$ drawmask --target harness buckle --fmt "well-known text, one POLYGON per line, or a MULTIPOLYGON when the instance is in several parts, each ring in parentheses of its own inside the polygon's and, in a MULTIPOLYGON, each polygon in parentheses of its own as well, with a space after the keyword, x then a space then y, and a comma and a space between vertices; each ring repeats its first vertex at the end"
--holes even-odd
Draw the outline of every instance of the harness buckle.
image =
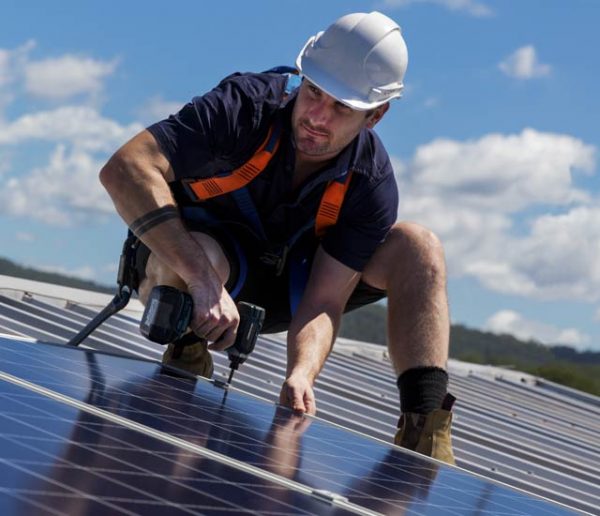
POLYGON ((269 266, 273 266, 275 269, 275 273, 278 278, 283 272, 286 263, 289 250, 289 246, 283 246, 278 252, 273 250, 268 250, 263 253, 259 258, 261 262, 269 266))

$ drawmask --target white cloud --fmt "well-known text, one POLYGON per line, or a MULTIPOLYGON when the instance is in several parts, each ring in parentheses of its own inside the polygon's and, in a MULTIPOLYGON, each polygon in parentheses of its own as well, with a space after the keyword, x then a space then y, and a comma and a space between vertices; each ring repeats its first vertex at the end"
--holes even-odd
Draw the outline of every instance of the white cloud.
POLYGON ((415 4, 432 4, 440 6, 452 11, 463 12, 475 17, 488 17, 494 14, 493 10, 489 6, 482 2, 475 0, 383 0, 383 6, 390 8, 405 7, 415 4))
POLYGON ((25 68, 25 88, 28 93, 39 98, 55 100, 64 100, 77 95, 86 94, 94 95, 100 92, 103 86, 103 80, 115 71, 117 64, 116 60, 108 62, 96 60, 88 57, 82 57, 71 55, 64 55, 59 57, 29 62, 25 68))
POLYGON ((144 128, 141 124, 133 123, 124 127, 115 121, 102 117, 94 108, 83 106, 64 106, 54 110, 38 112, 24 115, 12 122, 4 125, 0 125, 0 145, 14 145, 36 140, 55 142, 68 141, 84 149, 92 151, 114 151, 116 146, 121 144, 144 128))
POLYGON ((102 90, 104 79, 114 72, 117 61, 106 62, 86 57, 67 55, 35 61, 31 59, 31 52, 35 45, 35 41, 30 41, 13 50, 0 49, 0 151, 2 158, 0 165, 0 213, 37 219, 49 224, 68 225, 97 217, 98 213, 114 213, 114 209, 98 180, 98 172, 110 154, 144 127, 138 123, 124 125, 103 116, 95 108, 84 105, 63 105, 51 110, 27 112, 12 120, 8 120, 2 115, 8 102, 25 94, 58 101, 77 96, 80 102, 86 103, 102 90), (20 170, 23 154, 27 154, 27 161, 36 163, 20 170), (53 150, 48 154, 48 145, 39 144, 51 144, 53 150))
POLYGON ((15 49, 4 49, 0 48, 0 123, 2 123, 5 109, 16 97, 14 90, 15 85, 22 79, 24 66, 27 61, 29 53, 35 46, 35 41, 30 40, 21 46, 15 49))
POLYGON ((508 76, 519 79, 532 79, 546 76, 551 73, 551 66, 547 64, 543 64, 538 61, 536 50, 533 46, 529 45, 518 49, 504 60, 498 65, 499 69, 508 76))
POLYGON ((22 78, 23 70, 28 60, 29 52, 36 46, 35 40, 30 40, 15 49, 4 49, 0 48, 0 88, 15 82, 22 78))
POLYGON ((450 274, 454 276, 468 275, 476 278, 486 287, 494 291, 544 299, 575 299, 593 301, 600 297, 600 202, 575 186, 576 171, 592 175, 595 168, 595 148, 569 136, 538 132, 528 128, 518 135, 487 135, 472 141, 437 140, 418 148, 411 161, 395 166, 401 195, 399 218, 406 220, 415 220, 433 229, 444 241, 450 274))
POLYGON ((535 340, 544 344, 558 344, 569 345, 581 350, 589 348, 590 337, 576 329, 572 328, 561 329, 555 326, 537 321, 527 319, 517 312, 509 310, 503 310, 496 313, 487 320, 483 328, 488 331, 498 334, 510 334, 522 340, 535 340))
POLYGON ((23 177, 12 177, 5 181, 0 192, 0 212, 16 216, 28 217, 42 221, 46 224, 68 226, 94 216, 112 214, 114 210, 112 203, 98 181, 98 173, 104 162, 95 160, 89 153, 79 149, 67 151, 65 144, 58 144, 54 150, 46 166, 35 169, 23 177))

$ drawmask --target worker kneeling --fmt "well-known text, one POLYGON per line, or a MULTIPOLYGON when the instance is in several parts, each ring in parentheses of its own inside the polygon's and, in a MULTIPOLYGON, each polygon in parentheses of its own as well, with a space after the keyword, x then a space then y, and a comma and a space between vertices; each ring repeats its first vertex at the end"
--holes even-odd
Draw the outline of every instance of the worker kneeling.
POLYGON ((402 416, 395 443, 453 463, 450 441, 451 397, 447 397, 449 324, 444 257, 440 243, 430 231, 414 223, 397 222, 398 192, 388 154, 373 129, 388 111, 391 99, 400 98, 409 55, 398 24, 379 12, 347 14, 307 41, 296 60, 296 69, 279 68, 260 73, 232 74, 207 94, 195 98, 174 115, 147 128, 118 150, 101 172, 101 180, 129 228, 142 242, 136 254, 140 298, 146 301, 154 285, 167 285, 188 293, 194 303, 189 327, 196 344, 185 346, 178 356, 172 343, 163 357, 164 361, 207 377, 213 372, 209 350, 225 350, 233 345, 240 320, 236 302, 245 301, 266 308, 265 333, 287 330, 287 370, 279 401, 297 411, 313 414, 317 411, 313 387, 331 349, 344 312, 387 297, 389 354, 397 374, 402 416))

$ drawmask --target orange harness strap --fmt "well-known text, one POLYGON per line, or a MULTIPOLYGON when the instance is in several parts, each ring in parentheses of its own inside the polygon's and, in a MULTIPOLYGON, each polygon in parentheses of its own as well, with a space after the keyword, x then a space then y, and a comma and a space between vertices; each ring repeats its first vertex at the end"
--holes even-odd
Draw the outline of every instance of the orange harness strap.
POLYGON ((324 193, 317 213, 315 225, 315 232, 318 238, 323 237, 327 228, 336 224, 344 198, 349 186, 352 175, 352 171, 348 171, 343 180, 333 180, 329 182, 324 193))
MULTIPOLYGON (((280 139, 280 129, 276 123, 270 130, 261 146, 252 157, 240 167, 229 174, 224 176, 190 181, 187 185, 198 201, 202 201, 238 190, 242 189, 265 169, 278 148, 280 139)), ((349 171, 345 176, 330 181, 325 190, 318 209, 315 221, 315 232, 317 237, 322 238, 329 227, 336 224, 346 192, 349 186, 353 171, 349 171)))
POLYGON ((240 189, 244 187, 264 170, 277 150, 279 145, 279 127, 276 131, 272 125, 266 138, 260 147, 250 160, 226 176, 197 180, 187 183, 189 187, 196 196, 198 200, 202 201, 240 189))

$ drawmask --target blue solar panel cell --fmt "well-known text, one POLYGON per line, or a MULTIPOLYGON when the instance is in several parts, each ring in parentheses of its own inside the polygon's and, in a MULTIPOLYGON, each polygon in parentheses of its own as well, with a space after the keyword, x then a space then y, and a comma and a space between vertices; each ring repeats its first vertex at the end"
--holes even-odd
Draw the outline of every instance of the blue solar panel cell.
POLYGON ((219 462, 198 455, 182 453, 176 446, 93 415, 6 382, 0 382, 0 449, 2 453, 0 464, 0 513, 4 515, 23 514, 109 514, 131 512, 137 514, 208 514, 257 512, 263 514, 315 514, 329 511, 330 507, 319 500, 219 462))
MULTIPOLYGON (((383 513, 401 512, 407 514, 462 514, 475 511, 482 514, 564 514, 563 508, 421 457, 320 421, 293 415, 289 411, 231 390, 227 392, 208 381, 177 377, 166 373, 159 364, 63 347, 8 341, 0 341, 0 369, 7 373, 52 390, 106 412, 217 454, 224 459, 232 459, 313 489, 325 490, 346 498, 357 506, 383 513)), ((110 441, 124 442, 122 452, 133 465, 146 464, 147 452, 157 459, 155 473, 171 478, 174 473, 169 467, 200 469, 206 458, 171 445, 163 447, 160 440, 141 434, 123 439, 124 428, 95 417, 75 424, 80 429, 79 442, 88 442, 96 434, 105 435, 110 441)), ((232 480, 243 487, 247 482, 236 469, 226 475, 219 470, 231 466, 212 465, 216 478, 232 480)), ((127 471, 116 477, 127 487, 136 477, 135 472, 127 471)), ((199 490, 215 489, 209 480, 195 478, 199 490)), ((159 482, 154 489, 161 490, 159 482)))

